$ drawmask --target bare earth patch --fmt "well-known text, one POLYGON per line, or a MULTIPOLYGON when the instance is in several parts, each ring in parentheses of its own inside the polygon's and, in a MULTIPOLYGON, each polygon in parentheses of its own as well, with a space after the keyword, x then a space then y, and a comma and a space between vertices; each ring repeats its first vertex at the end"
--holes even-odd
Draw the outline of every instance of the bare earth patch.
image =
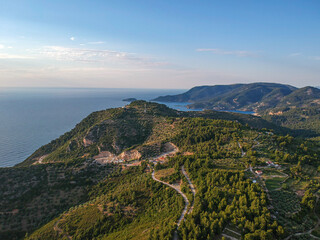
POLYGON ((175 173, 175 172, 174 168, 166 168, 168 169, 157 170, 159 171, 155 172, 155 176, 157 179, 161 179, 163 177, 171 176, 171 175, 175 173))

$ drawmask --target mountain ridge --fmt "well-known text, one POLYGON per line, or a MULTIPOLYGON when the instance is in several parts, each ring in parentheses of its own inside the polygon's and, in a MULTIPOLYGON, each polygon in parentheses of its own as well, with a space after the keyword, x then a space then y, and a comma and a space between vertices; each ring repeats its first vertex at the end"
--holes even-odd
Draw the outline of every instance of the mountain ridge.
POLYGON ((267 120, 281 126, 296 130, 298 136, 304 131, 309 130, 304 136, 316 136, 320 135, 320 119, 319 115, 320 99, 320 89, 311 86, 307 86, 302 88, 298 88, 288 85, 273 83, 251 83, 249 84, 221 85, 211 86, 204 86, 194 87, 185 93, 177 95, 158 97, 153 101, 167 102, 165 101, 189 102, 188 108, 193 109, 231 110, 250 111, 254 112, 258 115, 267 120), (200 96, 204 91, 206 96, 200 96), (222 88, 224 91, 215 91, 222 88), (307 127, 302 126, 304 122, 307 127))
POLYGON ((259 83, 225 85, 203 86, 199 86, 192 88, 186 92, 178 95, 161 96, 152 100, 154 101, 165 102, 191 102, 190 108, 199 108, 221 110, 256 110, 260 108, 266 108, 263 106, 259 106, 258 103, 262 100, 267 106, 274 105, 276 100, 288 95, 298 89, 298 88, 289 85, 274 83, 269 83, 257 82, 259 83))

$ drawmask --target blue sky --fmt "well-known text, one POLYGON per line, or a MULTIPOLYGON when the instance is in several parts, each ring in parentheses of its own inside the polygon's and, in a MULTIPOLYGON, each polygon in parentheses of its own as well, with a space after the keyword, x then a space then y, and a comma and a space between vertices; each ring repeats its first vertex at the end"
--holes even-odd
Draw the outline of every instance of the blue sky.
POLYGON ((275 1, 237 0, 213 1, 169 0, 155 1, 151 0, 83 1, 79 0, 55 1, 16 0, 6 1, 0 0, 0 86, 25 87, 124 87, 147 88, 187 88, 199 85, 228 84, 242 82, 278 82, 300 86, 311 85, 316 86, 320 85, 320 0, 299 1, 291 0, 275 1))

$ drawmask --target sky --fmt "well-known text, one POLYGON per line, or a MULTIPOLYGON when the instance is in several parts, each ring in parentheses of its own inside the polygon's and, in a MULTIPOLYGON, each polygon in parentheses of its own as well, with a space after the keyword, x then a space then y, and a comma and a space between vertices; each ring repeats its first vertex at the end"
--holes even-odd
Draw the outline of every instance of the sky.
POLYGON ((186 89, 194 86, 205 85, 259 82, 275 82, 294 85, 298 87, 307 86, 320 86, 320 0, 270 0, 266 1, 248 0, 226 0, 220 1, 200 0, 118 0, 114 1, 98 0, 87 1, 61 0, 48 1, 40 0, 0 0, 0 87, 52 87, 117 88, 171 88, 186 89))

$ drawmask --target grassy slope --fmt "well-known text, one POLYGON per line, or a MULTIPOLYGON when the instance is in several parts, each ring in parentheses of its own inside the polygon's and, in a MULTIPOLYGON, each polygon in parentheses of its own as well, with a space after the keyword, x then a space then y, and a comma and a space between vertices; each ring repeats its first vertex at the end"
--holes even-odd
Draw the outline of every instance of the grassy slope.
MULTIPOLYGON (((268 159, 285 164, 289 173, 299 160, 304 168, 304 164, 311 164, 314 168, 318 163, 314 155, 319 150, 310 143, 288 137, 283 137, 252 129, 235 121, 213 120, 211 118, 223 119, 225 117, 245 123, 250 121, 259 123, 259 118, 249 117, 230 114, 212 112, 190 113, 179 113, 164 106, 152 103, 146 104, 147 113, 144 113, 145 102, 132 102, 128 109, 118 109, 101 112, 88 122, 94 122, 93 127, 105 120, 112 118, 124 124, 134 125, 137 121, 151 124, 147 134, 143 137, 144 141, 131 142, 127 146, 143 143, 138 147, 160 141, 172 141, 183 151, 190 152, 194 155, 186 156, 179 155, 171 161, 186 164, 188 170, 193 172, 191 176, 197 183, 203 194, 210 190, 209 186, 205 187, 206 175, 215 174, 219 176, 237 174, 237 179, 240 176, 246 186, 252 188, 251 184, 241 172, 250 164, 263 164, 268 159), (261 143, 257 148, 256 153, 250 150, 256 143, 255 138, 261 143), (238 142, 248 154, 242 158, 238 142), (215 171, 223 168, 226 172, 215 171), (114 114, 110 118, 110 111, 114 114)), ((75 239, 86 239, 86 236, 96 236, 102 239, 148 238, 149 234, 156 235, 163 239, 170 236, 176 219, 180 214, 183 202, 175 192, 150 179, 150 175, 143 173, 142 169, 133 169, 118 176, 98 184, 91 193, 90 201, 71 209, 46 225, 34 232, 30 239, 38 239, 42 237, 49 239, 61 238, 52 229, 59 220, 57 225, 67 234, 73 235, 75 239), (164 225, 169 222, 169 229, 164 225), (132 194, 136 195, 133 199, 132 194)), ((67 142, 85 136, 92 127, 80 122, 81 127, 72 130, 76 135, 70 138, 66 137, 40 150, 33 156, 39 156, 52 148, 58 163, 61 159, 59 154, 65 154, 65 148, 67 142)), ((67 161, 70 167, 83 164, 76 161, 83 152, 75 148, 74 154, 67 161)), ((306 174, 298 172, 294 177, 304 178, 306 174)), ((190 224, 201 216, 201 211, 198 216, 191 220, 190 224)), ((230 223, 231 219, 221 224, 221 226, 230 223)), ((190 231, 190 227, 186 226, 186 231, 190 231)), ((248 195, 248 191, 240 194, 248 195)), ((113 129, 114 125, 107 125, 113 129)), ((101 144, 100 139, 96 144, 101 144)), ((230 197, 235 197, 233 192, 230 197)), ((113 136, 121 137, 121 134, 113 136)))
POLYGON ((92 239, 93 237, 99 239, 148 239, 151 230, 161 228, 164 236, 171 236, 176 220, 179 216, 184 204, 182 197, 173 190, 153 181, 149 174, 143 173, 136 169, 132 169, 127 172, 125 172, 116 177, 110 178, 96 186, 91 193, 91 200, 83 205, 71 209, 59 217, 33 233, 28 239, 45 239, 60 239, 64 235, 68 235, 73 236, 73 239, 92 239), (62 234, 54 234, 54 225, 58 225, 62 230, 62 234))

